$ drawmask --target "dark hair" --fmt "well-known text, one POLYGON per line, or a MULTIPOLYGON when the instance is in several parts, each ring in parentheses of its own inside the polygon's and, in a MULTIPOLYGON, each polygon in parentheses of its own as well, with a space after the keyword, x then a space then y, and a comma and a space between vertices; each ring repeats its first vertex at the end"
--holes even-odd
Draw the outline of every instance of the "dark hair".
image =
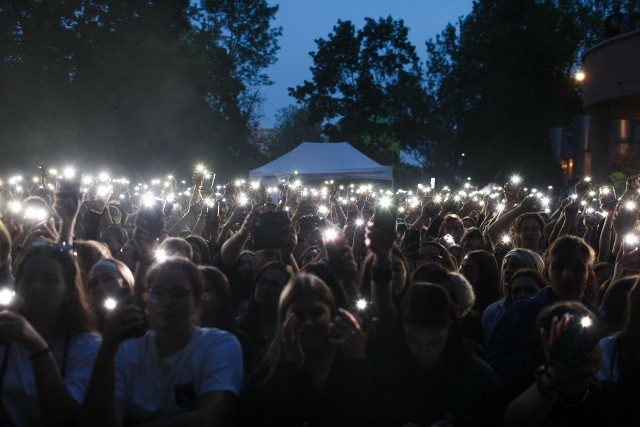
POLYGON ((486 241, 483 234, 477 227, 472 227, 465 230, 460 242, 460 245, 464 248, 468 240, 475 239, 481 240, 483 248, 483 250, 486 246, 486 241))
POLYGON ((83 283, 81 281, 80 271, 74 255, 69 251, 62 251, 55 247, 45 246, 30 249, 22 252, 16 262, 16 289, 19 289, 26 267, 31 259, 38 256, 49 258, 61 264, 67 294, 64 308, 60 314, 59 322, 56 326, 56 336, 62 337, 95 330, 93 313, 90 306, 83 283))
POLYGON ((100 237, 102 239, 105 233, 109 233, 113 235, 117 240, 119 244, 123 245, 129 240, 129 236, 127 231, 122 225, 118 224, 110 224, 102 230, 100 237))
MULTIPOLYGON (((259 308, 257 301, 255 299, 255 289, 259 279, 265 271, 273 269, 281 271, 286 277, 287 282, 293 275, 293 271, 291 267, 279 261, 273 261, 263 265, 254 275, 250 288, 251 292, 249 296, 249 300, 246 313, 242 318, 239 325, 239 329, 245 332, 251 338, 257 341, 260 333, 260 328, 258 312, 259 308)), ((276 313, 273 314, 275 318, 276 313)))
POLYGON ((523 214, 522 214, 515 219, 512 226, 515 233, 519 233, 522 222, 528 219, 534 219, 538 224, 540 228, 540 233, 544 233, 545 224, 544 220, 540 214, 533 212, 528 212, 523 214))
POLYGON ((461 327, 456 313, 456 309, 447 292, 443 287, 432 283, 422 282, 415 282, 405 296, 402 308, 402 323, 425 327, 448 328, 448 338, 440 358, 440 361, 445 372, 450 373, 464 372, 470 367, 473 355, 469 347, 464 340, 461 327))
MULTIPOLYGON (((371 271, 373 264, 374 254, 370 252, 365 258, 361 266, 358 288, 361 294, 367 298, 370 298, 371 292, 371 271)), ((411 275, 412 275, 410 267, 406 258, 398 248, 394 246, 392 249, 392 256, 396 256, 399 257, 405 269, 406 275, 404 286, 401 292, 396 297, 397 302, 401 301, 402 297, 406 292, 411 282, 411 275)))
POLYGON ((432 283, 439 284, 446 278, 449 272, 446 268, 439 264, 431 263, 427 263, 421 265, 417 268, 413 274, 412 278, 412 282, 428 282, 432 283))
POLYGON ((550 258, 555 255, 568 256, 574 254, 579 255, 581 259, 587 266, 589 270, 592 270, 594 265, 595 255, 594 250, 582 238, 574 236, 562 236, 554 241, 550 246, 545 253, 544 264, 547 268, 550 266, 550 258))
POLYGON ((192 290, 194 299, 198 300, 204 292, 204 280, 201 272, 193 262, 183 257, 179 257, 169 257, 164 261, 154 264, 148 274, 147 279, 147 288, 153 282, 157 275, 162 276, 170 275, 173 271, 178 270, 184 272, 188 277, 192 290))
POLYGON ((441 258, 441 263, 444 267, 450 271, 457 271, 457 265, 455 261, 452 256, 445 247, 436 241, 430 240, 422 243, 420 247, 421 249, 426 246, 431 246, 435 247, 438 251, 441 258))
POLYGON ((548 285, 547 281, 545 280, 543 275, 537 270, 528 268, 524 268, 518 270, 512 275, 511 280, 507 294, 505 295, 506 307, 510 306, 513 302, 511 292, 512 284, 517 278, 521 278, 525 277, 530 278, 538 284, 538 288, 541 289, 548 285))
POLYGON ((177 252, 181 254, 181 256, 185 257, 191 261, 193 257, 193 250, 191 246, 184 238, 176 237, 169 237, 162 241, 159 247, 162 249, 167 251, 171 254, 177 252))
POLYGON ((265 361, 270 365, 270 377, 284 357, 283 342, 283 325, 286 319, 287 312, 292 303, 301 295, 311 294, 319 299, 329 307, 332 320, 338 311, 331 291, 327 285, 317 276, 300 272, 290 278, 287 284, 281 294, 278 306, 277 313, 276 333, 272 341, 265 357, 265 361))
MULTIPOLYGON (((202 264, 208 264, 210 261, 210 255, 208 246, 206 241, 203 237, 196 235, 191 234, 184 239, 189 243, 197 246, 200 252, 201 256, 201 260, 200 260, 202 264)), ((193 253, 192 256, 193 259, 193 253)))
POLYGON ((89 272, 95 263, 102 259, 111 259, 112 256, 107 246, 103 243, 92 240, 75 240, 73 243, 73 248, 76 254, 76 259, 80 272, 82 282, 84 286, 87 286, 87 280, 89 272))
POLYGON ((237 335, 237 327, 235 323, 234 314, 231 299, 231 288, 228 279, 218 268, 210 266, 200 266, 199 268, 202 273, 206 292, 210 294, 209 299, 213 299, 215 302, 214 312, 212 316, 207 316, 208 313, 202 310, 200 314, 201 326, 206 327, 214 327, 225 330, 237 335))
POLYGON ((475 263, 478 273, 478 279, 476 284, 473 283, 476 300, 473 308, 479 313, 483 313, 487 306, 496 301, 500 298, 500 274, 495 256, 492 253, 482 250, 467 252, 466 257, 475 263))
POLYGON ((316 263, 314 264, 308 264, 302 268, 303 272, 314 275, 321 279, 329 288, 331 290, 334 297, 335 303, 338 307, 349 309, 348 304, 349 306, 347 295, 345 290, 335 277, 329 268, 325 263, 316 263))

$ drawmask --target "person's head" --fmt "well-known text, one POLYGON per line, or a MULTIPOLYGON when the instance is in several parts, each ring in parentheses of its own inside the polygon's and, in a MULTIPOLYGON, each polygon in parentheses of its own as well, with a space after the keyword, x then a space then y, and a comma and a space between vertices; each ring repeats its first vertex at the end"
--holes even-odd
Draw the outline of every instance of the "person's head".
POLYGON ((425 262, 429 262, 436 263, 451 271, 456 271, 457 267, 456 262, 446 248, 440 244, 434 241, 425 241, 420 248, 420 258, 425 262))
POLYGON ((460 318, 464 316, 470 311, 474 305, 476 298, 472 287, 463 275, 456 272, 448 272, 447 276, 438 283, 446 289, 456 309, 456 312, 460 318))
POLYGON ((516 237, 516 245, 534 251, 538 251, 539 249, 541 239, 544 232, 544 220, 539 214, 530 212, 528 213, 524 213, 514 220, 513 225, 513 230, 516 237))
POLYGON ((100 236, 99 241, 107 245, 112 256, 115 256, 129 239, 128 233, 121 225, 115 224, 111 224, 102 230, 100 236))
POLYGON ((629 294, 631 290, 640 276, 638 274, 617 279, 611 283, 604 295, 602 303, 599 309, 603 320, 610 334, 614 334, 623 328, 627 312, 627 303, 629 294))
POLYGON ((193 250, 190 244, 184 238, 176 237, 169 237, 162 241, 158 249, 164 251, 167 256, 172 257, 182 257, 192 261, 193 255, 193 250))
POLYGON ((593 250, 583 239, 573 236, 563 236, 552 243, 545 255, 545 268, 544 272, 545 278, 549 283, 554 292, 563 300, 573 300, 580 301, 587 287, 593 283, 595 275, 593 271, 593 266, 595 255, 593 250))
POLYGON ((252 287, 253 291, 252 297, 258 306, 276 308, 282 291, 292 274, 291 268, 279 261, 274 261, 264 265, 255 274, 252 287))
POLYGON ((478 228, 472 227, 466 229, 461 239, 460 243, 466 254, 467 253, 473 251, 480 250, 484 250, 486 245, 484 237, 481 231, 478 228))
POLYGON ((402 323, 405 340, 411 356, 420 370, 430 372, 440 368, 450 371, 454 368, 462 368, 470 359, 468 350, 465 346, 455 307, 446 290, 439 285, 423 282, 415 282, 404 297, 402 313, 402 323))
POLYGON ((500 294, 500 275, 495 257, 489 252, 482 250, 468 252, 462 261, 460 271, 470 283, 474 290, 476 297, 476 302, 474 307, 478 312, 482 313, 487 306, 498 299, 500 294))
POLYGON ((99 316, 104 313, 104 308, 103 303, 108 296, 116 292, 120 288, 125 287, 132 290, 134 285, 134 277, 130 269, 123 263, 114 259, 101 259, 91 269, 88 276, 88 288, 91 301, 96 312, 99 316))
POLYGON ((470 217, 465 217, 461 220, 463 221, 463 225, 465 229, 465 231, 468 229, 472 228, 477 227, 477 223, 476 220, 470 217))
POLYGON ((464 231, 464 225, 462 219, 456 214, 448 214, 444 217, 441 229, 441 235, 450 234, 456 243, 459 243, 464 231))
POLYGON ((203 275, 205 290, 205 296, 203 300, 200 312, 200 325, 204 327, 214 327, 235 333, 237 329, 235 324, 231 298, 231 288, 226 276, 220 270, 215 267, 209 266, 200 266, 199 268, 203 275))
POLYGON ((347 295, 343 287, 333 274, 331 270, 326 263, 321 262, 319 263, 314 263, 308 264, 302 268, 302 271, 308 274, 313 274, 319 278, 328 286, 332 293, 337 307, 341 307, 349 310, 349 306, 347 295))
POLYGON ((103 243, 92 240, 75 240, 73 243, 73 248, 76 254, 76 258, 80 271, 82 282, 86 287, 88 283, 88 274, 93 265, 101 259, 108 259, 112 258, 111 254, 107 246, 103 243))
POLYGON ((273 262, 277 261, 281 261, 280 258, 280 254, 279 250, 275 249, 265 249, 263 250, 259 250, 255 251, 254 255, 253 266, 253 272, 257 271, 267 264, 273 262))
MULTIPOLYGON (((600 368, 601 362, 601 349, 599 343, 602 333, 599 318, 582 304, 575 301, 562 301, 546 307, 538 314, 534 331, 545 331, 547 338, 551 333, 553 322, 564 321, 564 316, 570 316, 568 329, 561 333, 549 350, 551 358, 562 364, 566 377, 564 384, 569 387, 574 384, 583 384, 593 379, 600 368)), ((534 356, 536 364, 544 361, 541 332, 536 332, 534 356)))
POLYGON ((234 264, 236 268, 242 272, 245 276, 250 277, 252 276, 252 272, 254 268, 254 256, 255 256, 254 252, 247 250, 243 250, 240 255, 235 264, 234 264))
POLYGON ((149 290, 146 307, 148 312, 149 322, 152 329, 170 331, 183 331, 192 326, 203 300, 204 288, 202 273, 193 262, 183 257, 170 257, 165 260, 154 264, 148 275, 147 280, 149 290))
POLYGON ((507 297, 510 293, 511 279, 515 272, 521 269, 528 268, 543 272, 544 268, 544 261, 537 253, 523 248, 517 248, 508 252, 503 258, 501 266, 501 279, 503 296, 507 297))
MULTIPOLYGON (((391 259, 392 263, 392 290, 394 298, 401 298, 403 293, 409 285, 411 272, 407 260, 397 247, 392 248, 392 255, 391 259)), ((370 296, 371 290, 371 271, 373 266, 374 254, 370 252, 365 259, 360 272, 359 287, 361 293, 366 296, 370 296)))
POLYGON ((302 267, 308 264, 312 261, 321 253, 322 249, 316 246, 310 246, 305 249, 300 255, 299 266, 302 267))
POLYGON ((29 321, 38 318, 42 321, 50 322, 55 325, 55 332, 58 337, 88 331, 94 328, 93 317, 81 278, 78 265, 73 254, 69 250, 62 251, 56 247, 44 247, 32 248, 21 253, 16 262, 16 280, 15 291, 23 299, 19 309, 29 321))
POLYGON ((207 264, 209 261, 209 249, 206 240, 200 236, 194 235, 188 235, 185 239, 190 245, 192 249, 192 258, 193 262, 199 265, 202 264, 207 264))
POLYGON ((119 226, 122 222, 122 213, 120 209, 116 206, 112 204, 109 204, 108 208, 113 222, 113 224, 118 224, 119 226))
POLYGON ((506 297, 509 305, 519 300, 529 298, 537 295, 540 289, 544 288, 547 284, 542 274, 538 271, 534 269, 520 269, 513 274, 510 283, 510 293, 506 297))
POLYGON ((272 345, 278 349, 277 353, 282 354, 282 349, 284 337, 284 324, 288 319, 296 324, 299 329, 299 344, 304 353, 308 354, 322 349, 329 345, 329 336, 330 324, 337 312, 336 304, 331 291, 321 279, 314 275, 299 273, 291 278, 283 290, 279 301, 277 313, 277 329, 275 338, 272 345))

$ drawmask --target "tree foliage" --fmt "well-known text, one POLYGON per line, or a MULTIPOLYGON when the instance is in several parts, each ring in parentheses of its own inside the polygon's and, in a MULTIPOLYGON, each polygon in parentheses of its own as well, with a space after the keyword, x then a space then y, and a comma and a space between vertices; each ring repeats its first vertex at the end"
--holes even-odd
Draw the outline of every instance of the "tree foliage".
POLYGON ((178 166, 192 163, 199 157, 217 164, 231 165, 249 161, 256 151, 248 144, 249 128, 255 121, 260 86, 270 83, 263 70, 274 61, 280 29, 270 27, 278 7, 269 7, 265 1, 214 1, 191 3, 187 0, 124 2, 101 0, 49 0, 40 2, 21 0, 0 4, 0 98, 0 137, 6 150, 2 160, 6 164, 60 161, 72 158, 79 163, 101 161, 118 162, 125 167, 178 166))
POLYGON ((428 152, 439 152, 442 147, 450 147, 448 158, 443 163, 454 169, 462 163, 458 173, 488 180, 499 170, 505 173, 516 171, 548 180, 551 173, 558 177, 559 169, 551 154, 547 136, 549 127, 569 124, 573 115, 581 112, 581 99, 572 75, 580 54, 598 29, 599 10, 587 1, 578 2, 566 0, 477 0, 474 4, 472 12, 458 22, 457 28, 450 24, 434 41, 427 42, 427 90, 433 106, 426 129, 425 145, 418 148, 428 157, 428 152))
POLYGON ((321 127, 319 123, 310 123, 308 109, 304 107, 292 106, 288 106, 279 110, 276 115, 275 133, 267 145, 268 149, 268 154, 270 158, 276 158, 294 149, 303 142, 318 142, 323 140, 322 131, 321 127))
POLYGON ((422 71, 414 47, 408 40, 408 30, 402 21, 388 17, 375 20, 367 18, 362 29, 357 30, 350 21, 339 21, 327 38, 316 39, 317 50, 311 54, 313 60, 312 81, 305 81, 302 85, 289 89, 291 95, 308 109, 311 123, 322 123, 324 132, 331 141, 347 141, 371 157, 386 164, 397 163, 400 149, 406 146, 418 131, 424 109, 423 100, 422 71))

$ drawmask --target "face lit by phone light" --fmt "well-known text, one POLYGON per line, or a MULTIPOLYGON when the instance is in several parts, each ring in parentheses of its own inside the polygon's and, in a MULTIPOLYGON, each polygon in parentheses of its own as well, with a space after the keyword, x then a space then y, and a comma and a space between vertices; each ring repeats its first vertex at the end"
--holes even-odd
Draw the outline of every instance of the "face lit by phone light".
POLYGON ((11 305, 13 302, 15 297, 15 293, 16 292, 9 288, 0 288, 0 306, 6 307, 11 305))

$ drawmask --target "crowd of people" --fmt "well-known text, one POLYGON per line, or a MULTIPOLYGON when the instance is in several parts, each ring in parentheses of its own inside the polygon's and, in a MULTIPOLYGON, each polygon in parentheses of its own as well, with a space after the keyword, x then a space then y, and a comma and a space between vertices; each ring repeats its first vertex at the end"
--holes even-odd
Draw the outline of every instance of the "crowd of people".
POLYGON ((411 190, 393 190, 369 183, 311 182, 296 173, 270 187, 247 179, 216 186, 215 175, 198 166, 189 180, 180 181, 172 176, 136 184, 102 175, 92 177, 72 171, 43 170, 31 180, 18 175, 1 181, 0 264, 0 425, 177 426, 470 426, 479 425, 536 426, 640 425, 640 414, 634 404, 640 390, 640 241, 637 231, 640 176, 630 176, 621 192, 609 184, 596 185, 586 176, 561 193, 529 187, 516 175, 503 185, 477 189, 469 182, 455 188, 419 184, 411 190))

